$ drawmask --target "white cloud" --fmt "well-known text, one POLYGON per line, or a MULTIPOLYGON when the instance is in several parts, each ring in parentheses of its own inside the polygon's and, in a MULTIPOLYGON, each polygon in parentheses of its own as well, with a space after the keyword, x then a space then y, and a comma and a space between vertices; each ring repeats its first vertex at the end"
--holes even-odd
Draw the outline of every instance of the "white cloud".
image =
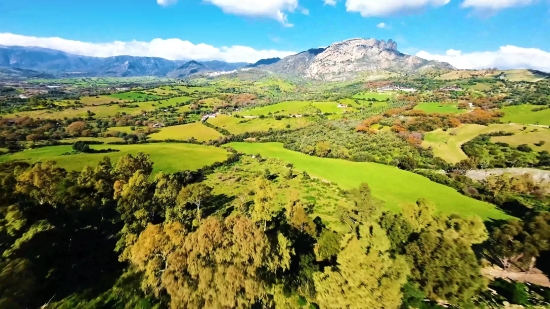
POLYGON ((105 43, 91 43, 64 39, 56 37, 35 37, 19 35, 8 33, 0 33, 0 45, 13 46, 31 46, 54 49, 78 55, 100 57, 107 57, 121 55, 139 56, 160 57, 172 60, 221 60, 229 62, 255 62, 261 59, 279 57, 284 57, 296 53, 291 51, 265 50, 257 50, 250 47, 237 45, 231 46, 216 47, 203 43, 195 44, 175 38, 171 39, 163 39, 157 38, 149 42, 137 41, 131 41, 127 42, 117 41, 105 43))
POLYGON ((464 0, 461 6, 464 8, 472 8, 476 10, 487 12, 494 12, 503 9, 515 7, 526 6, 532 4, 536 2, 536 0, 464 0))
POLYGON ((497 51, 491 51, 464 53, 458 50, 449 49, 444 55, 436 54, 432 54, 425 51, 419 51, 416 56, 430 60, 435 60, 447 62, 459 69, 478 69, 491 68, 495 67, 501 69, 533 69, 550 72, 550 52, 534 48, 523 48, 510 45, 500 47, 497 51))
POLYGON ((335 6, 336 4, 336 0, 324 0, 324 4, 327 5, 335 6))
POLYGON ((377 0, 346 0, 346 8, 348 12, 359 12, 363 17, 382 16, 386 16, 411 13, 416 12, 430 6, 436 7, 448 4, 451 0, 383 0, 385 1, 377 0))
POLYGON ((245 16, 264 17, 274 19, 288 27, 292 27, 292 24, 288 23, 286 11, 287 12, 293 13, 298 7, 298 0, 204 0, 205 2, 210 3, 221 8, 226 13, 245 16))
POLYGON ((308 9, 302 9, 302 14, 307 15, 311 14, 310 13, 308 9))
POLYGON ((162 6, 167 6, 177 3, 177 0, 157 0, 157 4, 161 5, 162 6))
POLYGON ((377 28, 381 28, 382 29, 387 28, 387 26, 384 22, 380 22, 382 23, 377 24, 377 28))

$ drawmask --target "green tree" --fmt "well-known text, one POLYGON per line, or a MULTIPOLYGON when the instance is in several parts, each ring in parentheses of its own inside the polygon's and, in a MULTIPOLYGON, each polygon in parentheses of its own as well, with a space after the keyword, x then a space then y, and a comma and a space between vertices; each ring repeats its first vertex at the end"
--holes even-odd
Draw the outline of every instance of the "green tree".
POLYGON ((259 223, 263 225, 264 231, 267 230, 267 223, 271 221, 273 212, 272 205, 275 196, 270 182, 266 179, 262 177, 256 178, 254 193, 255 191, 254 200, 254 205, 252 209, 251 216, 254 221, 259 223))

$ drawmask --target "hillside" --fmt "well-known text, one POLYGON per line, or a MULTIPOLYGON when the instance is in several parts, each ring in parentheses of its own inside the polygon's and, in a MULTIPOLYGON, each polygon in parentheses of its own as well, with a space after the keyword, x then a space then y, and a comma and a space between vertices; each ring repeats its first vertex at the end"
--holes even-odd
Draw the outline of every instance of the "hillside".
POLYGON ((430 61, 414 56, 403 54, 397 50, 397 43, 391 40, 387 41, 372 39, 352 39, 335 43, 326 48, 311 49, 301 53, 287 57, 272 65, 264 67, 264 69, 278 73, 320 80, 335 81, 352 79, 362 72, 385 71, 408 73, 419 72, 431 69, 454 69, 450 64, 434 61, 430 61))

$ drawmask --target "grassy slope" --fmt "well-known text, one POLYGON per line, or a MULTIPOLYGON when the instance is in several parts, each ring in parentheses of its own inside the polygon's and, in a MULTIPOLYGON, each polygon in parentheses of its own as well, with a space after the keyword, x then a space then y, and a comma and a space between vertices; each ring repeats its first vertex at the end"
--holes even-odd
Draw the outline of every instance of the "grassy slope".
POLYGON ((56 161, 60 166, 70 170, 81 171, 86 165, 95 166, 104 156, 109 156, 114 163, 121 157, 129 153, 136 154, 139 152, 149 153, 154 164, 155 171, 162 171, 171 173, 183 170, 194 170, 216 162, 225 160, 227 153, 224 149, 213 147, 199 145, 175 143, 159 143, 157 144, 119 145, 92 145, 91 149, 104 149, 108 148, 119 149, 121 152, 116 152, 101 154, 83 154, 63 156, 61 154, 67 152, 72 151, 72 146, 55 146, 39 148, 16 153, 14 154, 0 156, 0 162, 15 160, 22 160, 30 162, 47 161, 56 161))
POLYGON ((535 112, 531 111, 535 108, 542 106, 526 104, 525 105, 509 106, 503 108, 502 111, 506 114, 502 119, 503 122, 508 122, 526 124, 531 124, 550 125, 550 109, 535 112))
POLYGON ((353 96, 354 99, 360 99, 365 100, 370 99, 374 99, 382 101, 386 100, 386 99, 394 97, 394 95, 392 94, 385 93, 367 92, 363 92, 365 93, 360 93, 353 96))
POLYGON ((453 114, 460 114, 466 112, 466 110, 464 110, 458 109, 456 104, 443 104, 436 102, 425 102, 417 105, 414 109, 423 111, 427 113, 453 114))
POLYGON ((252 119, 247 119, 232 117, 224 115, 220 115, 215 118, 209 119, 208 122, 218 127, 223 128, 234 134, 239 134, 247 132, 257 132, 268 131, 269 128, 280 130, 281 129, 285 129, 287 124, 289 124, 291 128, 297 128, 306 126, 308 124, 308 120, 304 118, 287 118, 279 120, 272 118, 258 119, 260 118, 252 119))
POLYGON ((151 134, 150 137, 153 140, 163 140, 170 139, 187 140, 193 137, 200 141, 206 141, 216 139, 222 135, 215 130, 206 126, 201 123, 193 123, 189 124, 174 126, 163 128, 157 133, 151 134))
POLYGON ((145 94, 140 93, 136 92, 126 92, 122 93, 118 93, 110 95, 111 97, 126 100, 155 100, 160 99, 163 97, 157 95, 145 94))
POLYGON ((423 147, 432 147, 435 156, 440 157, 450 163, 456 163, 467 158, 461 148, 463 144, 482 134, 499 131, 517 132, 524 127, 519 125, 498 124, 486 126, 471 124, 466 124, 454 129, 451 129, 446 132, 440 129, 427 133, 423 142, 423 147))
POLYGON ((111 102, 119 103, 120 102, 125 102, 125 100, 108 96, 100 95, 102 96, 94 96, 88 97, 90 96, 84 96, 79 99, 81 100, 64 100, 59 102, 63 102, 71 104, 75 102, 76 101, 78 101, 84 105, 98 105, 107 104, 111 102))
POLYGON ((343 160, 314 157, 285 149, 278 143, 232 143, 227 145, 239 151, 251 154, 261 154, 266 157, 275 157, 294 164, 296 169, 305 171, 314 176, 336 183, 346 189, 354 188, 364 182, 368 183, 372 190, 374 196, 385 201, 387 206, 393 210, 398 210, 400 205, 414 202, 420 198, 425 198, 431 201, 437 206, 439 211, 464 215, 471 215, 475 214, 485 219, 490 218, 506 218, 506 215, 490 204, 471 199, 458 193, 452 188, 432 182, 424 177, 389 166, 372 163, 360 163, 343 160))
POLYGON ((276 104, 253 109, 241 112, 242 115, 251 116, 268 115, 269 113, 285 115, 289 115, 300 114, 304 108, 308 106, 311 103, 314 107, 319 108, 321 112, 338 113, 342 113, 343 109, 337 107, 339 103, 335 102, 322 102, 300 101, 290 101, 286 102, 283 102, 276 104))
POLYGON ((534 150, 538 152, 545 150, 550 151, 550 129, 539 128, 538 132, 531 132, 533 131, 517 133, 512 136, 492 137, 490 141, 497 142, 502 142, 507 143, 511 145, 516 146, 523 144, 526 144, 534 150), (546 143, 542 146, 536 146, 533 144, 541 142, 539 141, 543 141, 546 143))

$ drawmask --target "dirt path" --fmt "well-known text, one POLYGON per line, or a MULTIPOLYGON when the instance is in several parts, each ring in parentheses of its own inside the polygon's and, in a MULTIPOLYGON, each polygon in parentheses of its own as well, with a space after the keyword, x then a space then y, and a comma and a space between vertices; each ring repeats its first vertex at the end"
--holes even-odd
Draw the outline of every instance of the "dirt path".
POLYGON ((520 282, 525 282, 534 284, 550 288, 550 281, 546 275, 535 269, 532 273, 516 272, 504 271, 503 269, 496 267, 482 269, 482 274, 487 277, 492 278, 497 278, 508 279, 520 282))
POLYGON ((514 175, 532 174, 535 181, 550 181, 550 171, 543 170, 539 169, 529 168, 504 168, 502 169, 498 169, 476 170, 471 170, 466 173, 466 176, 472 179, 479 181, 483 180, 490 176, 499 175, 506 173, 510 173, 514 175))

